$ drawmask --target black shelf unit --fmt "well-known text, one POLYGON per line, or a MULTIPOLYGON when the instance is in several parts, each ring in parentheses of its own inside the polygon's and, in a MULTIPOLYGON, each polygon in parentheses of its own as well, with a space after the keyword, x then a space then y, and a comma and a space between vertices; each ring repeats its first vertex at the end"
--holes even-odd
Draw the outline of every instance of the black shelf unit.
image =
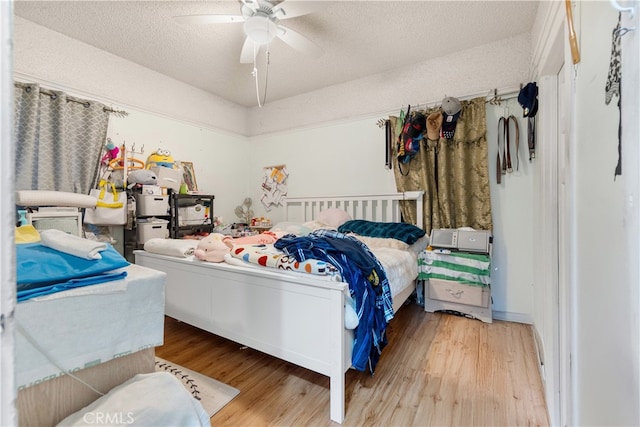
POLYGON ((214 201, 215 196, 211 195, 195 194, 182 194, 170 192, 170 218, 169 231, 170 237, 176 239, 188 235, 202 233, 211 233, 214 227, 213 223, 214 201), (200 205, 204 208, 208 208, 208 214, 203 223, 191 224, 186 224, 180 225, 180 208, 184 208, 200 205))

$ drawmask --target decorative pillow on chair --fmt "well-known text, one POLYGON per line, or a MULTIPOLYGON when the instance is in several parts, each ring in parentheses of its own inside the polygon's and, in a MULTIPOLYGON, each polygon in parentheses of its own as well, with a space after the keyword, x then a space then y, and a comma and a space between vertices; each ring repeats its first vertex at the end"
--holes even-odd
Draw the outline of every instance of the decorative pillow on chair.
POLYGON ((337 228, 346 222, 352 219, 348 212, 341 209, 335 208, 330 208, 322 211, 316 216, 315 220, 324 224, 337 228))

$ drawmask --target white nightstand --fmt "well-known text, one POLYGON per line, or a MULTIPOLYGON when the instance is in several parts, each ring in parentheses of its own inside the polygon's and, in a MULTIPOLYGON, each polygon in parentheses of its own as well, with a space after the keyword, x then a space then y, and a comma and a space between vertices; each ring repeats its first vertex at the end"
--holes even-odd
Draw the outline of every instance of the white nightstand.
POLYGON ((426 251, 420 253, 418 259, 418 280, 422 281, 424 285, 425 311, 430 312, 445 310, 455 311, 475 318, 487 323, 492 323, 490 269, 490 255, 481 254, 443 251, 426 251))

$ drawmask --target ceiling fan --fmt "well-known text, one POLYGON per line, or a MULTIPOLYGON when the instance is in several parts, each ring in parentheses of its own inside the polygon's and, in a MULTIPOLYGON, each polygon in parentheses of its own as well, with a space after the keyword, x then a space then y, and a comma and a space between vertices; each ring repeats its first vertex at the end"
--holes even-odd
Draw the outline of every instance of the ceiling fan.
POLYGON ((305 36, 287 27, 280 25, 280 21, 315 12, 324 7, 323 2, 276 0, 240 0, 241 5, 240 10, 242 15, 223 15, 219 14, 201 15, 189 15, 174 17, 179 22, 189 24, 235 23, 244 22, 243 28, 246 36, 240 56, 240 63, 253 63, 260 47, 271 42, 276 37, 297 50, 314 57, 322 55, 323 51, 318 45, 305 36))

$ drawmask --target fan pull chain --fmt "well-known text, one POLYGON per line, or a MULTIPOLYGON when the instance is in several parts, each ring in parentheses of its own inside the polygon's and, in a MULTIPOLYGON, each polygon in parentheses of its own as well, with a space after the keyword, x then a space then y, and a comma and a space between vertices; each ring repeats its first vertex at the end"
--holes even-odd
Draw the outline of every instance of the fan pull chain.
POLYGON ((270 53, 268 45, 266 51, 266 59, 265 80, 265 84, 264 95, 261 103, 259 91, 258 71, 255 58, 257 57, 255 50, 256 48, 254 44, 254 67, 252 73, 255 79, 256 87, 256 92, 259 109, 266 103, 266 99, 268 84, 268 74, 270 59, 270 53))

